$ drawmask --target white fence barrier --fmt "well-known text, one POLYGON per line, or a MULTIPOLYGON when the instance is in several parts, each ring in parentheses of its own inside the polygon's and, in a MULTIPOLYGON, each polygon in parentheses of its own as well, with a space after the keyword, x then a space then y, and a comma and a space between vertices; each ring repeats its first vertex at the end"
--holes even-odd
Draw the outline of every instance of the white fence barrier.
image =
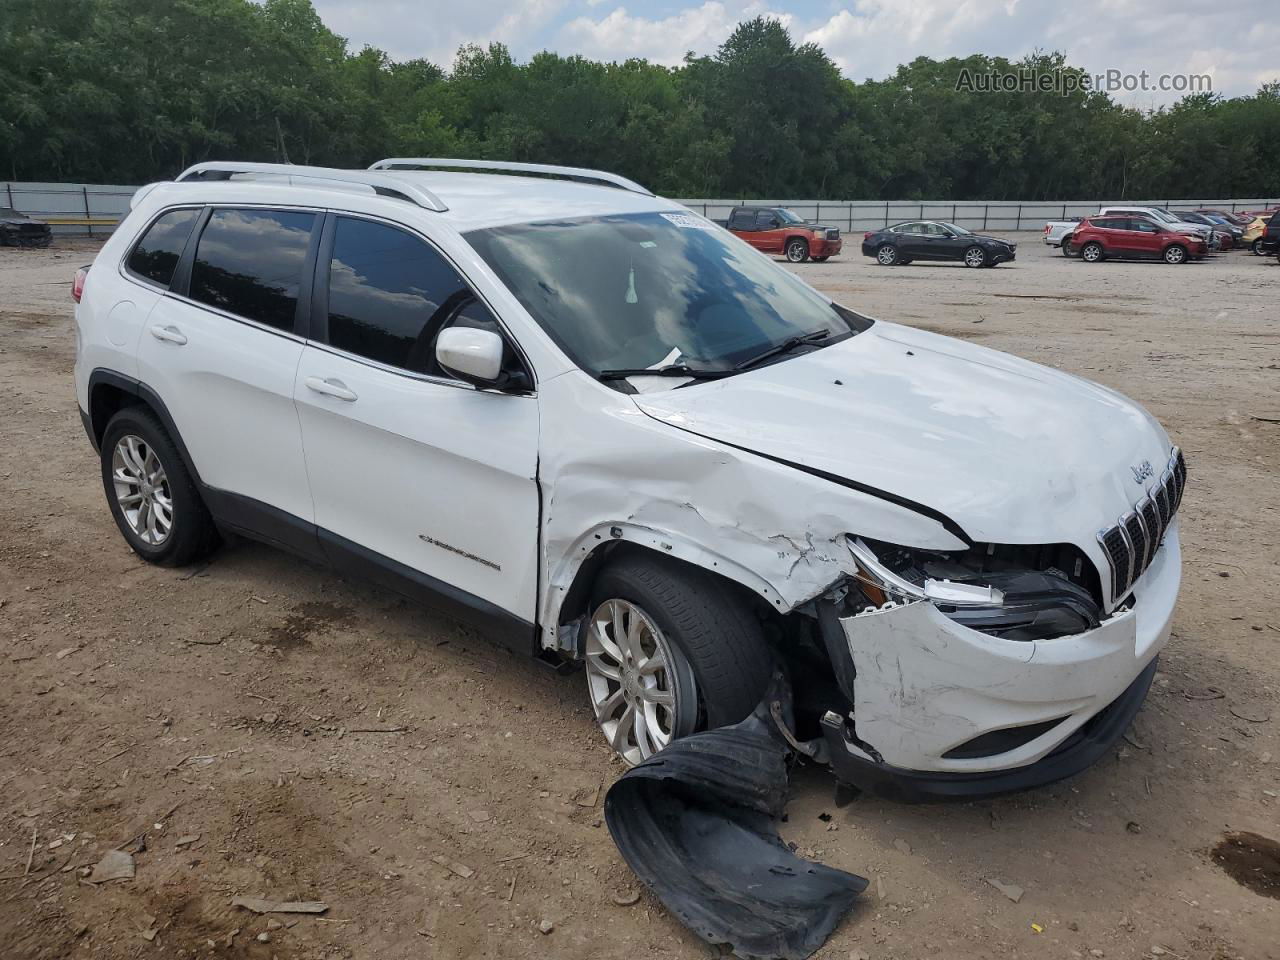
MULTIPOLYGON (((846 233, 871 230, 906 220, 927 219, 948 221, 973 230, 1008 231, 1039 230, 1047 220, 1091 215, 1104 204, 1097 201, 906 201, 765 200, 689 199, 677 201, 713 219, 726 219, 733 207, 740 204, 785 206, 804 218, 841 228, 846 233)), ((56 232, 107 233, 129 210, 129 200, 137 187, 124 185, 6 182, 0 188, 0 204, 51 222, 56 232)), ((1274 198, 1190 200, 1148 200, 1141 203, 1177 211, 1208 208, 1229 210, 1263 209, 1277 204, 1274 198)), ((1140 201, 1105 201, 1132 205, 1140 201)))

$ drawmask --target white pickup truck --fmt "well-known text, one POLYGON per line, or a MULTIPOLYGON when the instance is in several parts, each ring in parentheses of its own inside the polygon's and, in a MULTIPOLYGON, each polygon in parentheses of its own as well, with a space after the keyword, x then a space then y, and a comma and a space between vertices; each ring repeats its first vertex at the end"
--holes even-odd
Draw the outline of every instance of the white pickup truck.
POLYGON ((1077 217, 1063 220, 1053 220, 1046 222, 1043 233, 1043 242, 1047 245, 1061 248, 1063 239, 1072 232, 1083 218, 1077 217))

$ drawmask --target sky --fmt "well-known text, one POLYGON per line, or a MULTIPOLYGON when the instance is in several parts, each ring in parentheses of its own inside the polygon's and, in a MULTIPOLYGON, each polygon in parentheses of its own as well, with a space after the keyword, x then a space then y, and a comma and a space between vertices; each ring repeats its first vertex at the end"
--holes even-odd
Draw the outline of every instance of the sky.
POLYGON ((661 0, 647 3, 598 0, 312 0, 324 22, 357 50, 368 44, 383 49, 395 60, 423 57, 449 68, 460 44, 503 42, 520 61, 541 50, 608 61, 639 57, 670 65, 680 64, 687 52, 710 55, 740 21, 763 14, 784 21, 795 39, 818 43, 852 80, 883 79, 918 55, 941 58, 979 53, 1016 59, 1035 50, 1063 50, 1071 63, 1094 73, 1150 74, 1148 90, 1111 90, 1117 100, 1145 108, 1175 101, 1181 93, 1154 89, 1162 75, 1208 75, 1213 91, 1229 96, 1252 94, 1262 82, 1280 79, 1280 7, 1275 0, 962 0, 661 0))

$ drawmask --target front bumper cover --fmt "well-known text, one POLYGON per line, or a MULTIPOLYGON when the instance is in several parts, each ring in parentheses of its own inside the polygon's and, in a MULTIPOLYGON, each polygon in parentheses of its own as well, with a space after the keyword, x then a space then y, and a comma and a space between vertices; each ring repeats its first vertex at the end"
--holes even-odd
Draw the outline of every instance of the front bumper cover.
POLYGON ((830 712, 822 723, 833 767, 842 780, 895 795, 973 796, 1014 790, 1068 776, 1091 763, 1122 734, 1146 693, 1155 659, 1169 635, 1180 579, 1180 550, 1175 519, 1152 563, 1133 587, 1135 602, 1086 633, 1030 642, 1005 640, 960 625, 926 601, 882 608, 838 621, 853 664, 852 690, 844 690, 854 706, 850 720, 830 712), (975 743, 996 743, 991 750, 973 750, 975 743))

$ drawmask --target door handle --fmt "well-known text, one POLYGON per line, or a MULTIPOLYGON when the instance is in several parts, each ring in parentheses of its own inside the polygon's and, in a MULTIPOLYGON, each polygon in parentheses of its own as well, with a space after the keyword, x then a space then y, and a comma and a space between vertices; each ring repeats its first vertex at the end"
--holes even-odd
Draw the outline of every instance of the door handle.
POLYGON ((157 324, 150 327, 150 331, 154 338, 162 341, 169 342, 179 345, 187 344, 187 337, 176 327, 172 325, 163 325, 157 324))
POLYGON ((357 394, 345 386, 341 381, 334 378, 322 379, 318 377, 311 376, 304 379, 305 385, 311 390, 321 394, 345 401, 350 402, 357 400, 357 394))

